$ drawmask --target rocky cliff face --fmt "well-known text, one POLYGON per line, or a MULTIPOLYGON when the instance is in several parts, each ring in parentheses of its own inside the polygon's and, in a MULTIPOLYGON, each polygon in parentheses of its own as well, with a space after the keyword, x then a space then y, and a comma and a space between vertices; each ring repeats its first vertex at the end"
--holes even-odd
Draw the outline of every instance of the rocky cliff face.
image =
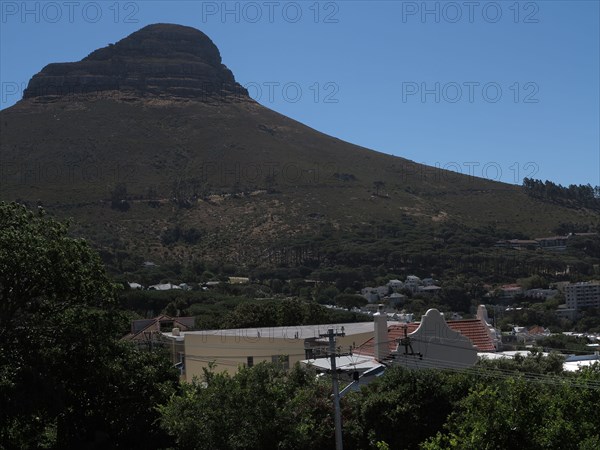
POLYGON ((178 97, 200 100, 216 97, 246 99, 248 95, 247 91, 235 81, 233 74, 221 61, 219 50, 205 34, 191 27, 167 24, 156 24, 145 27, 116 43, 97 50, 79 62, 50 64, 32 78, 24 92, 24 98, 50 97, 113 91, 145 96, 178 97))

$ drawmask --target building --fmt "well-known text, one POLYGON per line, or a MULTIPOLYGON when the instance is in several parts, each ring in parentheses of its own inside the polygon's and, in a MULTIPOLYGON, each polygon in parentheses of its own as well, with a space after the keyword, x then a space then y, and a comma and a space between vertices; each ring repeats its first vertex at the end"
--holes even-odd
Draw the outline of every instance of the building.
POLYGON ((524 295, 525 297, 537 299, 542 300, 546 300, 555 297, 559 292, 555 289, 543 289, 538 288, 534 289, 525 290, 524 295))
POLYGON ((362 289, 361 290, 361 295, 370 303, 375 303, 379 301, 379 294, 376 288, 370 287, 366 287, 362 289))
POLYGON ((121 339, 123 340, 133 342, 139 347, 151 349, 153 348, 169 346, 171 351, 172 360, 174 364, 181 362, 183 352, 183 346, 178 345, 175 340, 168 341, 163 334, 168 331, 172 334, 176 334, 182 331, 193 329, 195 322, 195 317, 172 317, 165 315, 161 315, 150 319, 140 319, 131 321, 131 331, 121 339))
POLYGON ((566 309, 578 310, 584 308, 600 308, 600 282, 595 281, 593 282, 583 282, 565 285, 564 289, 566 305, 566 309))
POLYGON ((347 352, 373 337, 373 322, 340 324, 253 328, 239 329, 168 332, 162 333, 166 338, 176 342, 179 348, 183 348, 184 376, 185 380, 190 381, 195 377, 202 377, 205 369, 212 366, 215 371, 234 373, 243 365, 250 366, 264 361, 279 363, 287 368, 302 360, 315 359, 326 355, 329 343, 324 336, 329 328, 345 335, 336 337, 337 347, 343 352, 347 352))
POLYGON ((395 279, 388 281, 387 285, 393 292, 397 292, 404 288, 404 284, 402 281, 395 279))
POLYGON ((432 296, 436 294, 439 294, 442 290, 442 288, 438 286, 432 285, 428 285, 426 286, 419 286, 417 290, 418 293, 423 294, 428 296, 432 296))
POLYGON ((561 305, 559 305, 557 310, 555 312, 557 316, 561 319, 574 320, 577 318, 578 314, 577 310, 572 308, 567 308, 565 304, 561 305))
POLYGON ((423 284, 420 278, 416 276, 412 275, 408 275, 404 284, 405 288, 409 289, 413 293, 417 291, 419 287, 423 284))
POLYGON ((519 285, 515 284, 511 284, 505 285, 499 287, 498 291, 498 296, 499 300, 507 301, 513 299, 518 296, 522 295, 524 292, 523 288, 519 285))
POLYGON ((463 368, 471 366, 477 361, 477 348, 473 345, 473 341, 462 333, 452 329, 444 319, 443 314, 435 309, 429 309, 419 323, 395 324, 388 326, 385 314, 379 313, 375 314, 374 336, 355 350, 354 354, 360 356, 370 356, 376 361, 388 364, 395 364, 414 369, 437 368, 463 368))
POLYGON ((536 240, 539 244, 540 248, 547 250, 554 250, 561 251, 565 250, 567 246, 567 242, 569 238, 568 236, 552 236, 554 237, 536 238, 536 240))
POLYGON ((181 286, 173 284, 174 283, 160 283, 162 284, 157 284, 149 286, 148 289, 149 290, 163 291, 170 290, 181 290, 182 288, 181 286))
MULTIPOLYGON (((462 360, 461 356, 452 354, 452 348, 464 349, 469 347, 464 344, 464 336, 476 352, 495 352, 501 349, 501 334, 490 325, 485 306, 480 305, 475 319, 444 321, 442 313, 432 308, 423 316, 422 321, 403 324, 395 324, 388 326, 386 331, 380 331, 381 336, 378 337, 376 329, 375 337, 366 342, 355 350, 355 353, 366 356, 372 356, 376 358, 387 357, 405 349, 398 349, 402 339, 409 337, 415 338, 415 343, 428 343, 448 341, 440 345, 440 352, 444 346, 447 354, 438 356, 442 360, 447 361, 455 359, 462 360), (377 342, 385 342, 386 347, 382 348, 377 342), (422 325, 425 321, 429 321, 426 325, 422 325)), ((417 346, 413 345, 413 351, 417 352, 417 346)))
POLYGON ((406 302, 407 298, 405 295, 395 292, 384 298, 384 300, 386 300, 390 306, 395 308, 399 307, 406 302))
POLYGON ((519 250, 528 249, 535 249, 539 248, 540 243, 536 240, 518 239, 511 239, 509 240, 500 240, 496 242, 495 247, 504 248, 510 248, 519 250))

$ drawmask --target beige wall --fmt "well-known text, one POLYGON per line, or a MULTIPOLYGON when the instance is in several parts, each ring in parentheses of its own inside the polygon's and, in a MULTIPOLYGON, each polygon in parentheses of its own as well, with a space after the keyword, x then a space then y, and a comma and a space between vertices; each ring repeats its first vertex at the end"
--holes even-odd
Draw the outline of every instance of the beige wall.
MULTIPOLYGON (((193 377, 203 378, 203 368, 208 368, 210 362, 215 361, 215 371, 220 372, 224 371, 234 374, 241 365, 246 365, 248 356, 252 356, 255 365, 262 361, 271 362, 274 355, 288 355, 290 368, 298 361, 305 359, 304 339, 284 338, 277 338, 266 336, 258 337, 185 333, 184 343, 185 353, 185 381, 192 381, 193 377)), ((342 352, 347 352, 350 346, 358 346, 373 337, 373 332, 337 337, 337 345, 342 352)))

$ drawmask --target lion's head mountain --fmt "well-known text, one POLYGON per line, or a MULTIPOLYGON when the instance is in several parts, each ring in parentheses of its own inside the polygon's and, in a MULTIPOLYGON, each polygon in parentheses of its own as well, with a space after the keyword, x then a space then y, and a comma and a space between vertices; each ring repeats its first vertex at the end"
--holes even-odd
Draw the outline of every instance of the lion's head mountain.
POLYGON ((260 264, 296 240, 306 239, 317 244, 352 228, 368 229, 376 224, 398 224, 411 237, 423 230, 432 241, 439 226, 486 227, 511 234, 547 235, 561 222, 596 222, 599 216, 591 211, 552 204, 528 196, 521 187, 441 170, 358 146, 324 134, 269 109, 253 100, 231 71, 223 64, 221 54, 210 38, 197 29, 171 24, 149 25, 115 43, 94 51, 79 62, 58 62, 47 65, 31 78, 20 102, 0 112, 0 199, 43 205, 53 216, 73 218, 73 229, 103 248, 122 248, 146 260, 190 259, 199 255, 245 263, 260 264), (198 231, 195 239, 164 239, 165 233, 173 229, 198 231))

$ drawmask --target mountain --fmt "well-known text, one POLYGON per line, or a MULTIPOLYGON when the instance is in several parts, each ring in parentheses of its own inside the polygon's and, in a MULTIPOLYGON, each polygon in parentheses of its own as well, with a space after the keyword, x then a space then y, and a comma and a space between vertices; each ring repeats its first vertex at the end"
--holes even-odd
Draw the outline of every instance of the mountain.
POLYGON ((220 51, 205 34, 193 28, 168 24, 149 25, 120 41, 97 50, 79 62, 49 64, 32 78, 20 103, 0 112, 0 157, 1 171, 0 199, 40 204, 59 217, 73 217, 74 229, 101 247, 126 251, 151 260, 184 260, 190 258, 212 258, 260 265, 274 247, 287 245, 296 239, 324 236, 324 230, 342 230, 376 223, 403 224, 426 234, 444 225, 485 227, 511 234, 548 235, 560 222, 597 223, 598 213, 551 204, 527 196, 520 187, 445 171, 364 148, 325 135, 254 102, 221 60, 220 51))

